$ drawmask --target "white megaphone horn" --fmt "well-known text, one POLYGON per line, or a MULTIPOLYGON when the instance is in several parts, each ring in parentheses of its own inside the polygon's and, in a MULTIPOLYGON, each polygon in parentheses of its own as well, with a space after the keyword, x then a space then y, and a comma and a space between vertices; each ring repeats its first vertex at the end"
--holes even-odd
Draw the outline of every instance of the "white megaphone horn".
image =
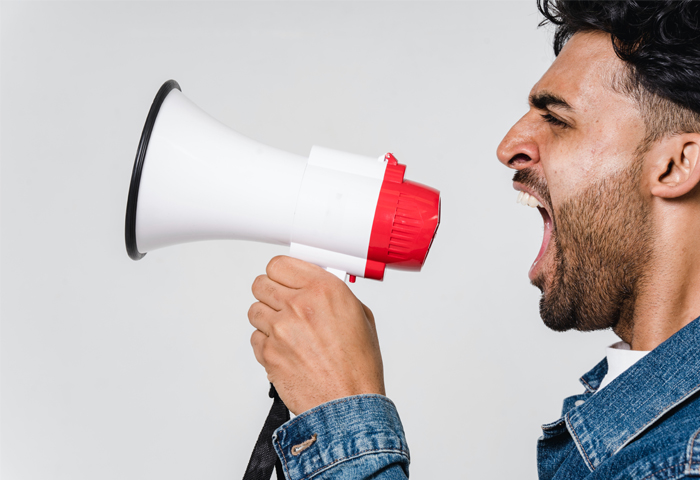
POLYGON ((149 111, 135 158, 128 198, 125 232, 127 252, 136 261, 152 250, 171 245, 202 240, 227 239, 249 240, 290 246, 290 255, 325 267, 342 278, 358 276, 381 280, 386 266, 419 271, 425 260, 439 223, 441 194, 435 189, 403 179, 405 168, 390 154, 372 158, 314 146, 307 158, 260 144, 230 129, 208 115, 183 95, 177 82, 170 80, 160 88, 149 111))

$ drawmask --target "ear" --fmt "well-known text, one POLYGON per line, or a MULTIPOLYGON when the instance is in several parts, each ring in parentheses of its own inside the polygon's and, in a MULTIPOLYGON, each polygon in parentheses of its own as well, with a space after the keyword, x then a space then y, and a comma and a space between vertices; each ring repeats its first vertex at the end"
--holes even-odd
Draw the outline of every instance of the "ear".
POLYGON ((689 133, 670 136, 658 141, 647 154, 647 160, 651 166, 651 193, 655 196, 668 199, 678 198, 692 191, 700 182, 700 134, 694 133, 689 133))

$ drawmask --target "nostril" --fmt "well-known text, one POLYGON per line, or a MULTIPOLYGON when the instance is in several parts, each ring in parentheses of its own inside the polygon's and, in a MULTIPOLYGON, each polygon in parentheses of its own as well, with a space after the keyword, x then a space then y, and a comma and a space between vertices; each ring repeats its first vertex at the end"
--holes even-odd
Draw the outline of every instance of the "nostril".
POLYGON ((508 162, 509 165, 513 167, 517 167, 528 163, 532 161, 531 157, 525 154, 519 153, 521 154, 517 154, 511 158, 508 162))

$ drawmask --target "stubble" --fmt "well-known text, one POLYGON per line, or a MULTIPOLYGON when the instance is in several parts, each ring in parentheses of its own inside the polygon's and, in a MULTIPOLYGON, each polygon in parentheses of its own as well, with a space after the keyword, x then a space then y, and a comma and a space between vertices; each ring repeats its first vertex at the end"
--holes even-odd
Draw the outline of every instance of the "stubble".
MULTIPOLYGON (((549 247, 554 247, 553 272, 541 271, 532 283, 542 291, 540 302, 540 314, 545 325, 556 331, 576 330, 587 331, 614 328, 620 323, 629 324, 634 312, 635 297, 643 285, 645 272, 651 256, 652 228, 649 209, 638 190, 641 173, 641 160, 637 160, 630 168, 592 184, 585 191, 562 203, 553 213, 553 228, 549 247)), ((534 172, 523 173, 519 181, 533 188, 544 197, 549 199, 549 192, 543 180, 533 178, 534 172)), ((555 210, 550 201, 551 210, 555 210)))

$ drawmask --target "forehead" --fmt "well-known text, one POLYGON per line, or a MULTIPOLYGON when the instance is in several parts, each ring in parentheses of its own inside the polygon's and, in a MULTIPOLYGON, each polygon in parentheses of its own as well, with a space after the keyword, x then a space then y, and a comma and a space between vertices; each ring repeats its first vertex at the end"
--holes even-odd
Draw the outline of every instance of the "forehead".
POLYGON ((612 87, 616 75, 623 74, 625 70, 624 63, 616 55, 612 47, 610 35, 600 32, 586 32, 575 34, 566 44, 551 66, 533 88, 531 93, 536 94, 542 92, 553 93, 562 97, 576 110, 581 110, 603 104, 609 108, 608 102, 621 102, 629 105, 631 101, 627 96, 615 91, 612 87))

